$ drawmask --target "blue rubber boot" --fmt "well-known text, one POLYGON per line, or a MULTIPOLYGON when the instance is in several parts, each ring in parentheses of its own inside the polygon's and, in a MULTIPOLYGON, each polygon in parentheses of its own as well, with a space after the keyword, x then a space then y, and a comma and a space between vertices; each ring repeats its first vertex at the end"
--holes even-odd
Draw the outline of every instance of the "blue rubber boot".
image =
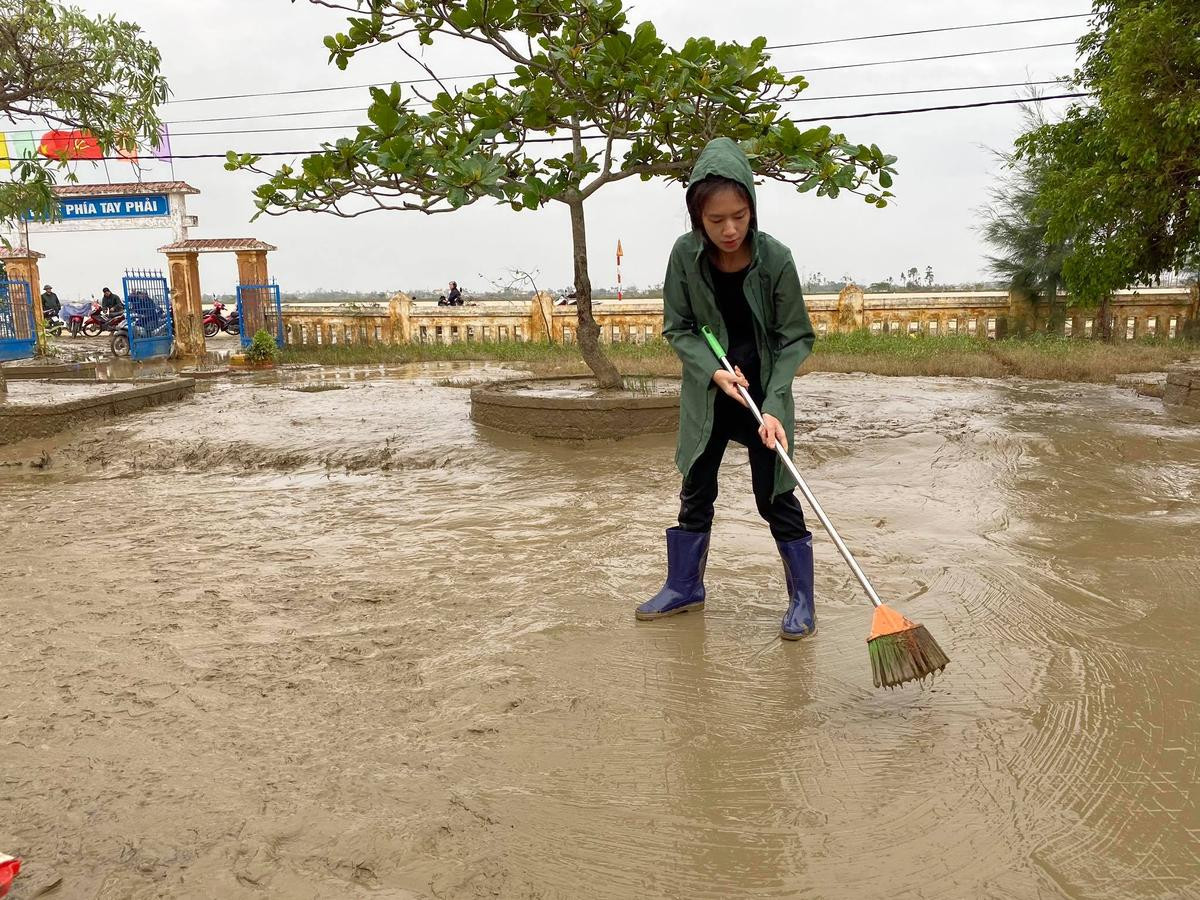
POLYGON ((810 534, 803 538, 787 542, 776 542, 781 557, 784 563, 789 599, 788 607, 781 624, 781 637, 786 640, 799 640, 816 632, 816 622, 814 602, 814 570, 812 538, 810 534))
POLYGON ((644 621, 653 620, 693 610, 703 610, 705 600, 705 591, 703 580, 709 544, 710 532, 687 532, 676 526, 666 530, 668 572, 664 586, 654 597, 639 606, 636 610, 636 619, 644 621))

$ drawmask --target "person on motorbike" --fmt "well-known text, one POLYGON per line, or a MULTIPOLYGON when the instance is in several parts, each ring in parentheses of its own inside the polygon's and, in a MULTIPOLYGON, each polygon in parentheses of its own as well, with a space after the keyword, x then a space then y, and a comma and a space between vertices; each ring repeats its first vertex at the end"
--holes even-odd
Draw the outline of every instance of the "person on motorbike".
POLYGON ((145 290, 135 290, 129 296, 131 317, 135 320, 131 323, 135 329, 130 336, 145 337, 153 335, 159 328, 163 321, 163 315, 158 306, 145 290))
POLYGON ((108 287, 104 287, 102 291, 102 295, 100 299, 100 312, 107 318, 111 318, 121 313, 123 309, 122 301, 119 296, 112 292, 108 287))
POLYGON ((43 316, 48 319, 52 317, 58 317, 61 310, 61 303, 57 295, 48 283, 44 288, 41 298, 43 316))

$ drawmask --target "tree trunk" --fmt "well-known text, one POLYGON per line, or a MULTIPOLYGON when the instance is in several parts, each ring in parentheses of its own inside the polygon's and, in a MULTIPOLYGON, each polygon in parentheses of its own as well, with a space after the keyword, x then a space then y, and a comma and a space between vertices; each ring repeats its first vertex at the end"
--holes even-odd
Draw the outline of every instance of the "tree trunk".
POLYGON ((601 389, 616 389, 623 386, 623 381, 617 369, 604 353, 599 341, 600 329, 592 314, 592 290, 589 276, 583 200, 569 202, 572 231, 575 289, 576 293, 578 340, 583 359, 595 376, 601 389))
POLYGON ((1110 300, 1110 296, 1105 296, 1099 307, 1096 325, 1094 328, 1094 336, 1099 339, 1105 341, 1111 341, 1113 337, 1113 331, 1111 325, 1110 300))
POLYGON ((1046 330, 1050 334, 1059 335, 1063 334, 1067 310, 1064 295, 1059 291, 1057 281, 1051 280, 1047 291, 1048 313, 1049 317, 1046 330))

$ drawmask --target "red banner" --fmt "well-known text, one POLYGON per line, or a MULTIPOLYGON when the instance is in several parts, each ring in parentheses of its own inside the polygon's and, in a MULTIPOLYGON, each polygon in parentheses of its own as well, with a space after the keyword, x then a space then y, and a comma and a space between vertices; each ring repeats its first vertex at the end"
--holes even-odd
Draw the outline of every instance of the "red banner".
POLYGON ((105 156, 97 139, 92 133, 82 130, 55 130, 44 133, 37 151, 43 156, 55 159, 66 159, 99 160, 105 156))

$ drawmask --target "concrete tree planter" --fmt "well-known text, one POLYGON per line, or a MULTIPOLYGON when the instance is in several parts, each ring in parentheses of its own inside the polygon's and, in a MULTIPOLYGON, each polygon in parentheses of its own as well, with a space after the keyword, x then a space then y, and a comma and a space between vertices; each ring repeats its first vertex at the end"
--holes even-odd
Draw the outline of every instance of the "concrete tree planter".
POLYGON ((55 382, 22 381, 10 387, 8 400, 0 405, 0 445, 28 438, 45 437, 80 425, 88 421, 125 415, 145 408, 179 400, 192 395, 195 388, 195 380, 188 378, 169 378, 147 383, 91 383, 74 380, 55 382))
POLYGON ((626 378, 627 390, 600 391, 591 376, 514 379, 476 387, 471 391, 472 419, 477 423, 506 431, 539 437, 580 440, 620 438, 643 434, 670 433, 677 430, 679 418, 679 379, 659 376, 630 376, 626 378))
POLYGON ((1182 364, 1171 367, 1168 371, 1163 399, 1167 410, 1177 416, 1188 421, 1200 422, 1200 364, 1182 364))

